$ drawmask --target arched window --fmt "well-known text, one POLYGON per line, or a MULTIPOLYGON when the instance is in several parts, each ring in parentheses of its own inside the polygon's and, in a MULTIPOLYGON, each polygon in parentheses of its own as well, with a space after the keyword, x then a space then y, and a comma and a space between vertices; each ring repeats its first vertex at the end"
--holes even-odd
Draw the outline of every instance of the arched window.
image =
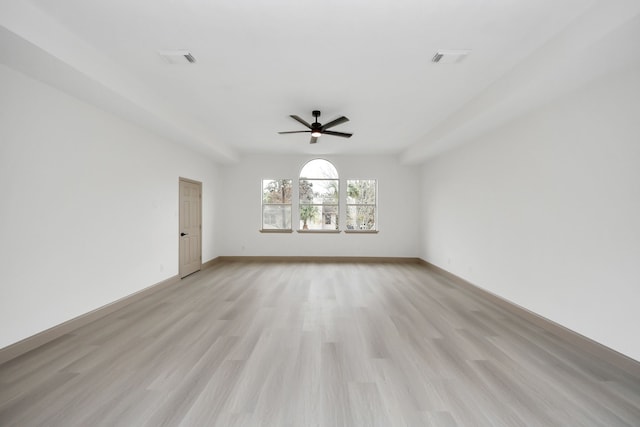
POLYGON ((310 161, 303 166, 299 179, 299 202, 300 230, 338 230, 339 206, 339 178, 337 170, 331 162, 321 159, 316 159, 310 161))

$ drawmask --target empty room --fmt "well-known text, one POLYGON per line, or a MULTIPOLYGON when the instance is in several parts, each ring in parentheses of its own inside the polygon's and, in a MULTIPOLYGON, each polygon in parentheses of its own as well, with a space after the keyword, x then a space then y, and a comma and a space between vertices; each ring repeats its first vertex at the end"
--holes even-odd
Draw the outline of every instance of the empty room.
POLYGON ((401 0, 150 1, 1 0, 0 15, 0 426, 640 426, 640 2, 636 0, 489 1, 401 0))

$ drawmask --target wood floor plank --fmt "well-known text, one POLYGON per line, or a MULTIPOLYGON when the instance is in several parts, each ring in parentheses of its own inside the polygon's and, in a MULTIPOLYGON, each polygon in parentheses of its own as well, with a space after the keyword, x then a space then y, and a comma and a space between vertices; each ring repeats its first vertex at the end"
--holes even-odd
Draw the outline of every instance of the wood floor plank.
POLYGON ((143 426, 507 426, 640 426, 640 381, 578 349, 491 301, 418 264, 224 261, 57 339, 0 366, 0 426, 138 425, 143 426))

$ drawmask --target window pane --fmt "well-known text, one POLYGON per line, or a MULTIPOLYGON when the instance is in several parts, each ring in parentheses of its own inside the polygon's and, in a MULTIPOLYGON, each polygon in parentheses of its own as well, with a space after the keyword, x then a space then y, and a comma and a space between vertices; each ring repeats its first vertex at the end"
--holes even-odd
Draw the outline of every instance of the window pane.
POLYGON ((367 204, 376 205, 376 180, 347 180, 347 203, 354 204, 367 204))
POLYGON ((347 230, 376 230, 375 206, 347 206, 347 230))
POLYGON ((292 179, 266 179, 262 181, 262 229, 276 229, 291 230, 292 226, 292 210, 291 206, 292 186, 292 179))
POLYGON ((300 202, 306 204, 306 203, 313 204, 323 204, 327 203, 334 204, 338 204, 339 194, 339 180, 333 180, 301 179, 299 184, 300 202))
POLYGON ((338 230, 338 205, 321 205, 301 204, 299 208, 300 216, 300 229, 307 230, 338 230))
POLYGON ((292 187, 292 179, 284 179, 282 180, 263 180, 263 203, 291 203, 292 187))
POLYGON ((263 229, 291 229, 291 205, 263 205, 263 229))
POLYGON ((301 179, 299 182, 299 195, 300 203, 313 203, 314 195, 313 190, 313 181, 301 179))
POLYGON ((325 178, 333 178, 337 179, 339 177, 336 169, 333 164, 326 160, 320 159, 316 159, 310 161, 304 165, 302 169, 300 174, 300 178, 317 178, 321 179, 325 178))
POLYGON ((338 230, 339 206, 339 183, 337 170, 330 162, 320 159, 316 159, 305 164, 301 171, 299 183, 299 210, 300 230, 338 230))

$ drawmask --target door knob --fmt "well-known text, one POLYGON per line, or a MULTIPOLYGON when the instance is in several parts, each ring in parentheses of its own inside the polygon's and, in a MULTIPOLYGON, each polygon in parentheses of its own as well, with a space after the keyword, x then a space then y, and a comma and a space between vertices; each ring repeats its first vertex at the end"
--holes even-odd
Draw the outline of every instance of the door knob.
POLYGON ((182 232, 181 234, 180 232, 180 236, 185 236, 189 234, 187 233, 182 232))

